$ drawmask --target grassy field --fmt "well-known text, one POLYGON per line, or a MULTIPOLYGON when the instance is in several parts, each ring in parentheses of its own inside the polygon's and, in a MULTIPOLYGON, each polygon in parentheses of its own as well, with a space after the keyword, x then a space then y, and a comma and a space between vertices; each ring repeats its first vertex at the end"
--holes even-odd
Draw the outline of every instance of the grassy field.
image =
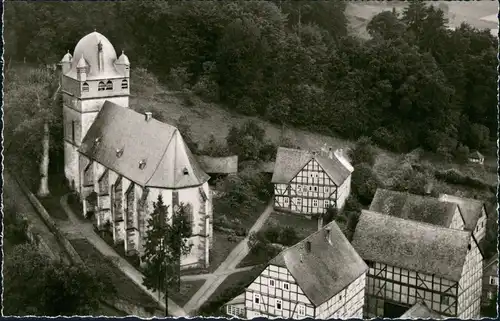
MULTIPOLYGON (((432 1, 433 5, 443 10, 448 20, 449 27, 454 28, 458 27, 463 21, 474 27, 481 29, 494 29, 499 27, 496 21, 490 21, 487 17, 497 14, 499 4, 495 1, 432 1)), ((408 5, 403 1, 351 1, 347 3, 346 13, 349 23, 349 29, 351 33, 359 36, 365 39, 369 38, 366 27, 371 18, 382 11, 389 11, 395 8, 399 13, 408 5)))
POLYGON ((181 307, 185 305, 198 290, 202 287, 205 282, 205 280, 196 280, 194 281, 182 281, 180 287, 180 291, 178 292, 173 292, 169 294, 171 299, 175 302, 181 307))
POLYGON ((259 266, 247 271, 238 272, 230 275, 220 285, 202 306, 199 310, 200 315, 217 317, 218 316, 226 316, 221 310, 222 305, 235 297, 244 291, 244 289, 263 271, 263 267, 259 266))
MULTIPOLYGON (((158 303, 148 295, 134 283, 121 271, 110 262, 106 262, 105 268, 106 266, 113 283, 117 288, 117 294, 121 299, 141 305, 145 307, 152 307, 159 308, 158 303)), ((94 264, 98 262, 105 262, 105 258, 94 246, 84 239, 74 239, 69 241, 85 263, 94 264)))

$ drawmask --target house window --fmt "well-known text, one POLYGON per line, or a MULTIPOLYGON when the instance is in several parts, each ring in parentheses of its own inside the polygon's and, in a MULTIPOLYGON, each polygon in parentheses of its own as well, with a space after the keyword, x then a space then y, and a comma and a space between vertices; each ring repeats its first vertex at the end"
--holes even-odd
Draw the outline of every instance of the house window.
POLYGON ((305 305, 301 304, 298 307, 298 314, 302 316, 305 316, 305 305))
POLYGON ((297 198, 296 201, 297 205, 301 205, 301 204, 302 199, 301 198, 297 198))
POLYGON ((256 293, 255 292, 253 296, 254 298, 254 303, 256 304, 260 304, 260 295, 256 293))
POLYGON ((342 295, 339 295, 338 301, 341 301, 342 299, 342 295))
POLYGON ((450 297, 445 295, 441 295, 441 300, 440 300, 441 302, 440 303, 444 305, 449 305, 450 303, 450 297))
POLYGON ((316 186, 314 186, 314 192, 317 192, 318 191, 318 187, 316 186))
POLYGON ((313 199, 313 207, 318 207, 318 200, 317 199, 313 199))
POLYGON ((269 286, 271 287, 275 287, 275 280, 271 279, 269 279, 269 286))
POLYGON ((84 92, 88 92, 89 90, 89 84, 85 82, 86 83, 83 83, 82 87, 82 91, 84 92))
POLYGON ((490 276, 489 283, 491 285, 498 285, 498 277, 490 276))
POLYGON ((289 200, 286 196, 284 199, 284 203, 287 204, 289 203, 289 200))
POLYGON ((312 191, 312 186, 310 186, 308 187, 309 191, 312 191))
POLYGON ((489 291, 487 293, 487 297, 489 300, 493 299, 493 292, 489 291))
POLYGON ((106 86, 106 90, 113 90, 113 85, 112 81, 108 80, 110 81, 107 81, 106 86))
POLYGON ((276 299, 275 304, 275 308, 278 310, 282 310, 282 301, 280 299, 276 299))
POLYGON ((123 89, 127 89, 128 87, 128 82, 125 78, 123 81, 122 79, 121 88, 123 89))
POLYGON ((105 84, 103 83, 105 82, 100 81, 98 84, 98 91, 104 91, 106 88, 105 84))
POLYGON ((297 185, 297 191, 300 195, 302 192, 302 186, 301 185, 297 185))
POLYGON ((327 208, 328 208, 330 204, 329 205, 329 200, 325 200, 324 203, 324 207, 327 208))
POLYGON ((285 282, 284 281, 282 286, 284 290, 289 290, 289 283, 285 282))
POLYGON ((329 193, 329 187, 328 187, 323 188, 325 189, 325 193, 329 193))

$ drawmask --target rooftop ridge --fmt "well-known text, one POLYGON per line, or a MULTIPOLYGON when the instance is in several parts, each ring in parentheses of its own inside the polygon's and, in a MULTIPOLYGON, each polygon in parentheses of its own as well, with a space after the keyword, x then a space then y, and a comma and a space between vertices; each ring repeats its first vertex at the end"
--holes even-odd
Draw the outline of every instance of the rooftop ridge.
POLYGON ((473 234, 469 231, 463 230, 451 229, 447 227, 442 226, 415 220, 397 217, 370 210, 368 210, 362 209, 362 213, 365 212, 382 216, 401 221, 409 221, 413 223, 414 224, 434 228, 432 229, 448 231, 453 233, 454 232, 465 234, 465 233, 470 235, 473 234))

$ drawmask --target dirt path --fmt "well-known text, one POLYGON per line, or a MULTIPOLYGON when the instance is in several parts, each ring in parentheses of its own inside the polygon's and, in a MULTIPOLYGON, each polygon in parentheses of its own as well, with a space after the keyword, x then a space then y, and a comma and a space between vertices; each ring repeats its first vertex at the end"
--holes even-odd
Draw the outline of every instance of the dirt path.
POLYGON ((249 266, 245 267, 234 269, 227 270, 222 272, 218 272, 202 274, 192 275, 187 275, 181 276, 181 280, 184 281, 189 281, 204 280, 208 279, 212 277, 223 276, 228 276, 235 273, 246 271, 253 269, 256 266, 249 266))
MULTIPOLYGON (((213 274, 207 276, 207 280, 204 284, 193 296, 184 307, 184 310, 189 314, 195 311, 204 303, 208 300, 208 299, 229 275, 235 272, 236 267, 249 252, 248 242, 249 236, 247 237, 240 242, 220 265, 213 274), (232 271, 234 272, 227 273, 227 272, 232 271)), ((269 217, 273 210, 273 198, 271 200, 266 208, 249 231, 248 235, 252 233, 260 230, 265 222, 269 217)))
MULTIPOLYGON (((61 223, 60 227, 64 234, 69 238, 85 238, 102 254, 113 259, 112 260, 120 270, 124 273, 137 285, 146 293, 152 297, 163 308, 165 308, 164 297, 162 297, 159 301, 157 292, 149 290, 143 285, 142 286, 143 275, 122 257, 111 247, 95 233, 91 223, 82 222, 71 209, 68 205, 67 200, 67 195, 62 197, 60 202, 62 207, 66 212, 70 221, 68 222, 61 223)), ((169 306, 169 314, 176 317, 186 316, 186 312, 173 301, 169 298, 168 302, 169 306)))

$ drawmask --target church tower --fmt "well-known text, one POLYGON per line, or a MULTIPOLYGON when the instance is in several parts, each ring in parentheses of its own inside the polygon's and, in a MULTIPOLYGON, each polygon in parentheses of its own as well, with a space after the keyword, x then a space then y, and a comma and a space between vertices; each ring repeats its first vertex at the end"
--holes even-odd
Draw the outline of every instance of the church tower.
POLYGON ((72 56, 69 52, 61 59, 61 86, 63 98, 63 114, 65 169, 65 176, 75 191, 79 186, 79 163, 78 148, 101 108, 106 100, 110 101, 125 108, 129 108, 130 82, 130 63, 127 57, 123 52, 118 59, 115 49, 108 39, 98 32, 92 32, 81 39, 76 46, 72 56))

